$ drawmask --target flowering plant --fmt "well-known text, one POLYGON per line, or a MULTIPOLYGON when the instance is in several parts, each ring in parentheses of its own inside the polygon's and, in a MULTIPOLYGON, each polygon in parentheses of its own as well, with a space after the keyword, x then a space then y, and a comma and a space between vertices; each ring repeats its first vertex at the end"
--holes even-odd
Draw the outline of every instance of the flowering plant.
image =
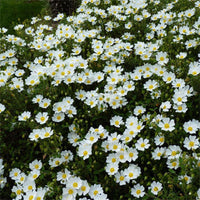
POLYGON ((8 199, 74 199, 102 199, 131 199, 135 198, 148 199, 200 199, 199 178, 200 159, 199 154, 199 134, 200 130, 199 111, 200 96, 198 87, 200 74, 199 49, 200 1, 178 0, 173 1, 135 0, 83 0, 75 15, 67 17, 60 13, 54 18, 47 16, 39 18, 34 16, 29 24, 20 24, 15 26, 16 35, 7 34, 5 28, 1 28, 0 48, 0 144, 1 150, 0 171, 0 181, 3 196, 8 199))

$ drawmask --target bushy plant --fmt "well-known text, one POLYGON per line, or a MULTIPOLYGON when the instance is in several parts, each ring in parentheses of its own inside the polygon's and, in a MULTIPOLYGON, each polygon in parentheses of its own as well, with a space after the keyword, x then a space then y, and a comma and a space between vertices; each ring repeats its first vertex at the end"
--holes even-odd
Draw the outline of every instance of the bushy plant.
POLYGON ((36 200, 47 199, 51 200, 78 199, 84 200, 89 199, 102 200, 111 199, 115 200, 122 199, 163 199, 200 199, 199 178, 199 171, 200 163, 199 148, 200 116, 199 112, 200 100, 199 90, 200 80, 199 44, 200 26, 200 1, 178 0, 173 1, 135 0, 83 0, 75 15, 67 17, 59 13, 54 19, 47 15, 41 18, 33 17, 30 23, 19 24, 14 27, 15 35, 6 34, 6 28, 1 28, 0 51, 0 148, 1 155, 0 164, 0 197, 7 199, 32 199, 36 200))

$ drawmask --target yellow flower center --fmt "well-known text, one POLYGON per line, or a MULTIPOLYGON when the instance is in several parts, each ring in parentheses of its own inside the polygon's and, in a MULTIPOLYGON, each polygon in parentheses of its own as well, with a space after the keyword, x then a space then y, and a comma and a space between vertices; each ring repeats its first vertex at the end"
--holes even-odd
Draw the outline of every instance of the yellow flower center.
POLYGON ((131 171, 129 174, 129 177, 133 178, 131 177, 133 177, 133 173, 131 171))
POLYGON ((82 186, 81 189, 83 191, 87 190, 86 189, 86 186, 82 186))
POLYGON ((75 188, 78 187, 78 183, 76 182, 74 183, 73 184, 74 189, 75 188))
POLYGON ((162 155, 161 152, 158 152, 157 155, 159 157, 162 155))
POLYGON ((34 196, 32 195, 30 195, 28 200, 33 200, 34 196))
POLYGON ((14 175, 15 177, 18 176, 18 172, 15 172, 14 175))
POLYGON ((167 81, 171 81, 171 79, 173 78, 169 77, 168 76, 167 81))
POLYGON ((164 57, 160 57, 160 61, 164 61, 164 57))
POLYGON ((112 162, 115 163, 116 162, 116 158, 112 158, 112 162))
POLYGON ((41 117, 40 119, 42 122, 45 121, 45 117, 41 117))
POLYGON ((138 196, 141 192, 142 191, 138 189, 136 192, 136 193, 138 196))
POLYGON ((179 96, 177 99, 178 102, 181 102, 182 100, 181 96, 180 98, 179 96))
POLYGON ((192 141, 190 141, 189 144, 190 147, 193 147, 194 146, 194 142, 192 141))
POLYGON ((49 137, 50 133, 48 132, 46 132, 44 136, 47 137, 49 137))
POLYGON ((145 143, 141 143, 141 145, 140 145, 143 149, 145 147, 145 143))
POLYGON ((57 117, 57 120, 61 120, 61 116, 59 114, 57 117))
POLYGON ((33 177, 35 179, 39 176, 36 174, 34 174, 33 177))
POLYGON ((36 81, 32 80, 31 79, 30 84, 34 84, 35 82, 36 81))
POLYGON ((113 169, 112 167, 110 170, 111 173, 115 171, 114 167, 113 169))
POLYGON ((74 192, 72 189, 69 189, 68 192, 68 194, 72 195, 74 192))
POLYGON ((175 167, 176 167, 177 163, 176 162, 172 162, 172 166, 175 167))
POLYGON ((16 193, 18 195, 22 194, 21 193, 21 190, 17 190, 16 193))
POLYGON ((31 186, 32 185, 28 186, 28 190, 32 190, 34 188, 31 186))
POLYGON ((39 165, 37 163, 35 166, 35 169, 39 169, 39 165))
POLYGON ((168 123, 167 122, 164 126, 164 128, 168 129, 170 127, 168 123))
POLYGON ((132 135, 134 134, 134 131, 130 131, 129 134, 132 135))
POLYGON ((151 85, 150 84, 149 89, 153 89, 153 85, 151 85))
POLYGON ((172 151, 171 155, 174 156, 176 155, 176 151, 172 151))
POLYGON ((56 162, 55 160, 55 164, 58 165, 60 164, 60 161, 57 160, 56 162))
POLYGON ((158 191, 158 187, 154 187, 154 189, 153 189, 156 193, 158 191))
POLYGON ((182 110, 182 106, 178 106, 178 110, 181 111, 182 110))
POLYGON ((115 121, 115 125, 119 125, 119 121, 115 121))

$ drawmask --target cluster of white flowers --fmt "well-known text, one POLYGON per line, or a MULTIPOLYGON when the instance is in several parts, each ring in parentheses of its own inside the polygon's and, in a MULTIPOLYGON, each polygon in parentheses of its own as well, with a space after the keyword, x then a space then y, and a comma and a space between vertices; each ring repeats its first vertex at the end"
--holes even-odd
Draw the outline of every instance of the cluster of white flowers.
MULTIPOLYGON (((111 0, 83 0, 75 16, 70 16, 65 19, 65 23, 60 23, 54 28, 41 22, 49 22, 52 17, 46 16, 42 19, 32 18, 31 24, 36 26, 25 27, 21 25, 14 26, 16 31, 24 31, 25 39, 12 35, 6 35, 6 30, 1 28, 2 39, 9 43, 9 49, 0 53, 0 87, 8 86, 10 90, 14 90, 22 94, 26 90, 30 95, 33 91, 34 96, 29 103, 35 104, 35 112, 26 110, 17 115, 18 121, 22 123, 30 122, 36 124, 29 134, 29 138, 33 143, 53 136, 56 132, 52 127, 59 123, 60 128, 67 121, 81 115, 80 107, 86 110, 88 114, 93 111, 100 112, 110 112, 106 127, 100 120, 97 128, 92 126, 81 135, 79 124, 69 124, 68 142, 75 148, 76 154, 68 150, 61 151, 60 157, 53 157, 49 159, 50 168, 54 168, 66 162, 72 162, 74 155, 86 160, 93 156, 94 146, 98 143, 106 157, 104 168, 106 173, 120 185, 134 184, 130 191, 132 196, 139 198, 144 196, 148 189, 155 196, 162 190, 163 184, 156 177, 151 179, 151 183, 149 187, 136 182, 144 172, 137 159, 150 152, 151 160, 165 163, 167 168, 175 170, 179 168, 179 160, 184 151, 199 162, 199 158, 196 152, 200 145, 198 135, 200 128, 200 119, 181 118, 190 108, 188 103, 197 93, 186 79, 200 77, 200 61, 189 58, 199 46, 199 35, 200 17, 193 18, 200 7, 200 2, 194 2, 194 8, 176 12, 172 11, 178 0, 173 1, 160 10, 157 7, 162 2, 150 0, 118 0, 114 6, 111 0), (25 60, 20 56, 24 53, 28 54, 37 51, 36 57, 25 60), (34 92, 44 81, 50 85, 44 85, 46 89, 36 94, 34 92), (55 89, 55 98, 47 95, 51 88, 55 89), (180 141, 170 142, 170 137, 181 137, 180 141), (145 98, 136 103, 133 96, 145 98), (122 111, 128 107, 132 108, 126 114, 122 111), (149 9, 149 5, 156 7, 155 9, 149 9), (172 53, 169 49, 178 48, 172 53), (133 59, 130 67, 129 58, 133 59), (60 88, 64 88, 61 94, 60 88), (69 88, 73 88, 68 92, 69 88)), ((90 184, 87 180, 83 180, 66 168, 57 173, 57 181, 63 185, 62 199, 76 199, 77 195, 89 197, 96 200, 108 199, 100 184, 90 184)), ((35 160, 29 165, 31 170, 28 175, 16 168, 10 172, 10 177, 18 184, 11 189, 16 195, 16 199, 43 199, 45 194, 50 188, 36 188, 35 179, 39 178, 42 161, 35 160)), ((178 180, 185 180, 188 185, 191 181, 191 177, 187 174, 178 176, 178 180)), ((64 14, 58 14, 52 21, 64 20, 64 14)), ((5 112, 7 105, 0 103, 0 114, 5 112)), ((64 131, 61 138, 66 137, 64 131)))
MULTIPOLYGON (((15 184, 12 189, 12 192, 16 194, 16 199, 22 199, 26 200, 35 199, 43 199, 46 193, 50 192, 50 188, 46 185, 45 187, 37 187, 37 180, 41 174, 41 170, 43 166, 42 162, 36 159, 32 162, 28 164, 31 171, 29 171, 27 175, 19 169, 15 168, 11 170, 9 175, 11 179, 15 181, 15 184)), ((74 174, 66 168, 64 170, 57 172, 56 180, 61 183, 64 187, 62 191, 62 199, 74 199, 78 196, 84 196, 89 195, 93 199, 102 199, 107 200, 107 196, 104 192, 102 187, 100 184, 96 184, 90 185, 87 180, 83 180, 74 174)), ((60 166, 62 163, 69 162, 73 160, 73 155, 71 151, 67 150, 61 152, 61 157, 55 158, 51 158, 49 161, 49 165, 53 168, 60 166)), ((5 180, 2 179, 1 186, 4 187, 5 180)))
POLYGON ((15 168, 11 170, 9 175, 11 179, 15 181, 16 185, 13 186, 12 191, 12 192, 16 194, 16 198, 14 199, 22 199, 22 198, 27 200, 30 199, 43 199, 45 195, 45 193, 50 189, 47 187, 43 187, 45 188, 39 187, 37 189, 36 182, 37 179, 40 175, 40 171, 42 167, 42 163, 41 161, 37 159, 30 163, 29 162, 29 167, 31 171, 30 170, 28 174, 26 174, 19 169, 17 168, 15 168))

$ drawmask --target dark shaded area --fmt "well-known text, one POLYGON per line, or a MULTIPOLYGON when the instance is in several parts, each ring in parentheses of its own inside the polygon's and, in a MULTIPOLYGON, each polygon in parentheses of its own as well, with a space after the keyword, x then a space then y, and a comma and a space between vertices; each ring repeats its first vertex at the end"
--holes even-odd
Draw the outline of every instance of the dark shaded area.
POLYGON ((64 13, 68 16, 73 14, 76 10, 79 5, 80 5, 80 1, 78 0, 49 0, 49 2, 51 13, 54 17, 59 13, 64 13))

